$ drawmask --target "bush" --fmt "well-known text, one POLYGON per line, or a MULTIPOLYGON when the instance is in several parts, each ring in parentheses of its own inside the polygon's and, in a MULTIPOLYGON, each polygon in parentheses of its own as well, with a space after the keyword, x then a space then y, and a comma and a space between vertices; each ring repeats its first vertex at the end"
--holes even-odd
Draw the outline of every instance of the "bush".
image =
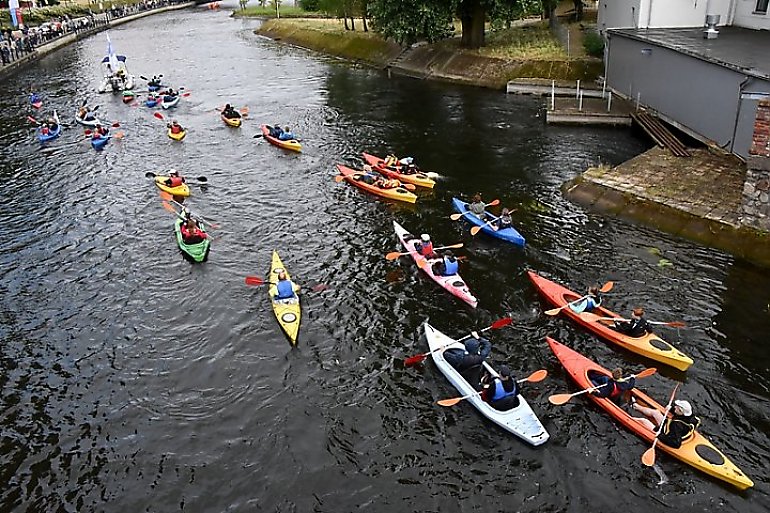
POLYGON ((602 36, 596 32, 592 31, 588 31, 584 33, 583 42, 583 46, 587 54, 594 57, 603 57, 604 53, 604 40, 602 36))

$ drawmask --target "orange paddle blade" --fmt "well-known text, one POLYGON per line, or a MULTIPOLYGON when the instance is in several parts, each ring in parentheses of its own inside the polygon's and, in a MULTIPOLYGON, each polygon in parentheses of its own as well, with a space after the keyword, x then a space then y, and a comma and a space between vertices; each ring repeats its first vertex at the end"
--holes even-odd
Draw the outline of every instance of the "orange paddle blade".
POLYGON ((464 399, 466 398, 464 397, 457 397, 455 398, 445 399, 437 401, 437 405, 438 404, 442 406, 452 406, 458 403, 464 399))
POLYGON ((456 213, 449 216, 451 220, 456 221, 462 218, 463 214, 461 213, 456 213))
POLYGON ((654 368, 647 368, 634 376, 637 378, 641 378, 648 377, 656 373, 658 369, 654 368))
POLYGON ((509 317, 505 317, 507 318, 502 318, 494 322, 490 327, 492 329, 498 329, 505 326, 512 324, 513 320, 509 317))
POLYGON ((562 405, 568 402, 573 396, 573 394, 568 394, 564 393, 562 394, 557 394, 551 395, 548 399, 552 404, 557 405, 562 405))
POLYGON ((540 381, 544 380, 547 376, 547 370, 543 369, 542 369, 532 373, 532 374, 525 379, 525 381, 532 383, 540 382, 540 381))
POLYGON ((472 236, 474 236, 483 228, 480 226, 475 226, 471 228, 470 232, 472 236))
POLYGON ((163 201, 163 206, 166 210, 175 214, 176 215, 178 214, 174 207, 169 203, 167 201, 163 201))
POLYGON ((116 128, 121 126, 119 122, 117 121, 115 121, 112 125, 112 127, 116 127, 116 128))
POLYGON ((159 196, 164 200, 169 201, 173 200, 173 195, 164 191, 159 191, 159 196))
POLYGON ((649 467, 654 465, 656 460, 655 447, 657 439, 653 442, 653 446, 646 450, 643 455, 641 459, 643 464, 649 467))
POLYGON ((122 139, 125 135, 125 133, 121 131, 117 131, 112 137, 118 139, 122 139))
POLYGON ((613 288, 614 284, 612 281, 608 281, 600 288, 600 292, 601 292, 605 293, 610 291, 613 288))
POLYGON ((670 321, 672 322, 667 322, 663 323, 663 325, 671 327, 680 328, 685 328, 687 327, 685 323, 681 321, 670 321))
POLYGON ((263 279, 259 277, 255 276, 246 276, 245 279, 245 283, 248 285, 262 285, 265 283, 263 279))
POLYGON ((491 202, 486 204, 488 206, 495 206, 500 204, 500 200, 498 199, 496 199, 492 201, 491 202))
POLYGON ((416 190, 416 186, 412 184, 408 183, 401 183, 401 187, 402 187, 410 191, 412 191, 416 190))
POLYGON ((334 178, 335 182, 337 183, 341 183, 345 178, 345 176, 343 175, 336 175, 334 178))
POLYGON ((396 252, 391 252, 387 254, 386 254, 385 258, 391 261, 397 259, 401 256, 402 256, 406 255, 404 253, 396 252))

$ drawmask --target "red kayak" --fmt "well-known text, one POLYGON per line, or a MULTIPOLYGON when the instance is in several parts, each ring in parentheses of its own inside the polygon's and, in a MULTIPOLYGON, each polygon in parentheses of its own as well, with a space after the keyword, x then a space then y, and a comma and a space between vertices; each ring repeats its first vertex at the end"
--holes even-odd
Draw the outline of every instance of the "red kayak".
MULTIPOLYGON (((642 337, 631 337, 619 332, 612 328, 612 321, 599 320, 603 317, 620 317, 615 313, 602 307, 597 308, 592 312, 575 312, 569 306, 561 310, 565 315, 601 337, 628 350, 684 371, 692 365, 693 360, 656 335, 649 333, 642 337)), ((556 283, 546 279, 531 271, 527 271, 529 278, 542 295, 551 303, 558 307, 562 307, 580 298, 578 294, 556 283)))
MULTIPOLYGON (((659 442, 656 447, 682 461, 712 476, 729 483, 742 490, 752 487, 754 483, 721 452, 696 431, 676 450, 659 442)), ((589 378, 589 372, 592 376, 600 374, 611 376, 611 372, 571 349, 547 336, 546 341, 560 362, 580 388, 585 389, 596 386, 589 378)), ((587 396, 626 428, 631 431, 651 445, 655 437, 655 433, 639 422, 622 408, 610 400, 588 393, 587 396)), ((639 404, 663 412, 667 409, 636 388, 630 392, 639 404)), ((640 417, 640 413, 633 412, 640 417)))

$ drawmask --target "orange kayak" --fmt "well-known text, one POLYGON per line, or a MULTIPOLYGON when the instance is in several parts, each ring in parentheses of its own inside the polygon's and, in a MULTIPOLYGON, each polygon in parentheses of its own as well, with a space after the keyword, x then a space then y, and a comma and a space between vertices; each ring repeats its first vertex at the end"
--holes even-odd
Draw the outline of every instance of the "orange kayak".
MULTIPOLYGON (((561 310, 565 315, 601 337, 630 351, 671 366, 684 372, 692 365, 693 360, 653 333, 649 333, 642 337, 631 337, 614 330, 611 326, 614 321, 598 320, 602 317, 620 317, 615 313, 602 307, 597 308, 592 312, 585 312, 581 314, 568 307, 561 310)), ((542 295, 551 303, 559 308, 582 297, 558 284, 546 279, 531 271, 527 271, 529 278, 542 295)))
POLYGON ((399 184, 391 188, 382 188, 375 185, 371 185, 359 179, 366 173, 338 164, 337 167, 339 171, 347 181, 353 185, 373 194, 389 199, 408 202, 415 203, 417 196, 406 189, 399 184))
MULTIPOLYGON (((752 487, 754 483, 718 449, 699 433, 695 431, 692 436, 684 441, 679 449, 669 447, 659 442, 655 447, 687 464, 718 479, 722 480, 742 490, 752 487)), ((558 359, 579 387, 584 389, 596 386, 589 378, 589 373, 593 375, 600 374, 611 376, 611 372, 571 349, 547 336, 546 341, 558 359)), ((587 396, 626 428, 651 445, 655 437, 655 433, 639 422, 622 408, 607 398, 602 398, 588 393, 587 396)), ((663 412, 667 409, 636 388, 630 392, 639 404, 663 412)))
POLYGON ((397 179, 405 183, 411 183, 418 186, 429 188, 433 188, 436 182, 430 178, 423 172, 419 172, 412 174, 404 174, 400 172, 400 166, 389 167, 385 166, 384 160, 376 156, 364 152, 363 155, 365 161, 379 172, 388 177, 397 179))

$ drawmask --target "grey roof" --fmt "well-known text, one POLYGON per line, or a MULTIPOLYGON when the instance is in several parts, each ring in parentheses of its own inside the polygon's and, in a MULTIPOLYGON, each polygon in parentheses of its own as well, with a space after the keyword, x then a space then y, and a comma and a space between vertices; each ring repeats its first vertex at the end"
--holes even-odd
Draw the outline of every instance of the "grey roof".
POLYGON ((770 30, 754 30, 738 27, 728 26, 719 28, 719 37, 711 40, 703 38, 703 28, 667 28, 645 29, 613 29, 608 31, 611 36, 622 36, 664 47, 753 76, 770 80, 770 30))

